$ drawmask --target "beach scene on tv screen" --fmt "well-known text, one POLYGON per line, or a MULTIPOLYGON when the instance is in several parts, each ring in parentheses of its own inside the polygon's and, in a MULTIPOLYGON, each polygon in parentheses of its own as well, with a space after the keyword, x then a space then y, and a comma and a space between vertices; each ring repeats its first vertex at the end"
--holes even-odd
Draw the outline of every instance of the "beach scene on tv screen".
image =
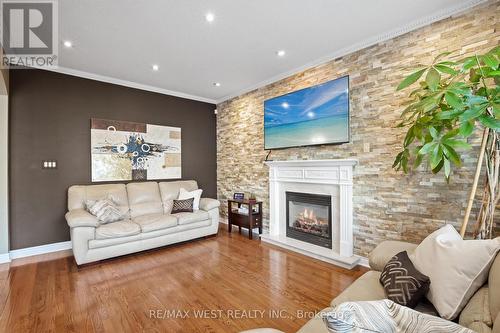
POLYGON ((264 105, 265 113, 264 120, 265 142, 265 149, 272 149, 299 146, 349 142, 349 107, 348 76, 265 101, 264 105))

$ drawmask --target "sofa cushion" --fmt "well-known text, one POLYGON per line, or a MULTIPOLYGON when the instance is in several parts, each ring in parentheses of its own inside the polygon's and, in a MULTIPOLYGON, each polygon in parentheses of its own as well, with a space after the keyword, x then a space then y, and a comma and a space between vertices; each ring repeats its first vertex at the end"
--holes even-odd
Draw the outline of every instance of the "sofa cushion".
POLYGON ((326 308, 322 310, 315 316, 310 320, 303 326, 300 329, 297 333, 329 333, 329 331, 327 327, 322 318, 322 317, 333 310, 332 308, 326 308))
POLYGON ((191 223, 203 221, 209 219, 209 215, 206 211, 200 210, 193 212, 188 212, 173 214, 173 216, 177 217, 179 226, 180 225, 189 224, 191 223))
POLYGON ((158 183, 154 182, 143 182, 141 183, 131 183, 127 184, 127 190, 131 215, 132 219, 133 218, 143 215, 163 213, 163 208, 159 188, 158 183))
POLYGON ((331 301, 330 305, 333 307, 347 301, 363 301, 380 300, 386 298, 384 289, 379 281, 381 273, 376 271, 368 271, 360 277, 344 290, 341 294, 331 301))
POLYGON ((70 211, 76 209, 86 209, 86 200, 91 200, 95 201, 110 198, 118 207, 124 216, 128 216, 129 210, 129 206, 126 186, 123 184, 105 184, 103 185, 79 185, 71 186, 68 190, 68 210, 70 211))
MULTIPOLYGON (((497 255, 490 269, 488 279, 489 291, 490 311, 492 319, 495 323, 495 320, 500 321, 500 254, 497 255)), ((500 333, 500 327, 498 327, 499 333, 500 333)))
POLYGON ((141 234, 137 234, 131 236, 102 239, 95 239, 89 240, 88 245, 89 243, 89 249, 96 249, 101 248, 118 245, 126 243, 130 243, 132 242, 141 240, 141 234))
POLYGON ((492 331, 492 329, 488 326, 481 322, 474 322, 467 326, 464 326, 472 330, 477 333, 491 333, 492 331))
POLYGON ((160 182, 159 187, 161 195, 161 199, 163 204, 165 214, 170 214, 172 207, 174 199, 178 199, 179 197, 180 188, 184 188, 188 191, 193 191, 198 189, 197 181, 192 180, 184 181, 160 182))
POLYGON ((160 213, 158 214, 153 214, 143 215, 132 219, 132 222, 138 224, 143 232, 149 232, 173 227, 178 225, 177 218, 172 215, 165 215, 160 213))
POLYGON ((500 247, 500 238, 491 240, 464 240, 452 225, 446 225, 425 238, 410 257, 413 263, 418 270, 429 277, 431 281, 429 292, 426 296, 433 304, 443 318, 451 320, 455 319, 478 289, 486 282, 490 268, 500 247))
POLYGON ((497 315, 492 328, 493 333, 500 333, 500 315, 497 315))
POLYGON ((467 327, 474 322, 482 322, 491 327, 493 323, 490 312, 489 299, 489 289, 487 285, 485 285, 478 290, 469 301, 461 313, 459 319, 459 323, 463 326, 467 327))
POLYGON ((416 244, 398 241, 384 241, 377 246, 368 256, 371 269, 378 271, 382 271, 389 260, 398 253, 403 251, 407 251, 409 257, 413 252, 417 246, 416 244))
POLYGON ((124 237, 139 234, 141 230, 138 224, 134 223, 129 220, 125 221, 120 221, 102 225, 95 229, 96 239, 105 239, 119 237, 124 237))

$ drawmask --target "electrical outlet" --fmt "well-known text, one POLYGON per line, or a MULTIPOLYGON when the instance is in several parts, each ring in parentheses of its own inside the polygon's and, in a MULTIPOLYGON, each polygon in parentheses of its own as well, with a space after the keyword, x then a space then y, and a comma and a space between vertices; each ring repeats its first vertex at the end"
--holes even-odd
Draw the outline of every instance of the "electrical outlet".
POLYGON ((57 161, 55 160, 46 160, 42 161, 42 169, 57 169, 57 161))

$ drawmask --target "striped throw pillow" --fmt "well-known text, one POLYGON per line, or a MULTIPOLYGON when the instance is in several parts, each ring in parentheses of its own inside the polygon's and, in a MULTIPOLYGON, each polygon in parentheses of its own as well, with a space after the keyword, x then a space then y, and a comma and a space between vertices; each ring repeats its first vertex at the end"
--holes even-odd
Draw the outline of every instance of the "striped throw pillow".
POLYGON ((114 202, 109 198, 105 198, 107 199, 103 199, 95 201, 88 200, 86 203, 87 210, 93 215, 97 217, 101 224, 105 224, 125 219, 122 214, 114 202))

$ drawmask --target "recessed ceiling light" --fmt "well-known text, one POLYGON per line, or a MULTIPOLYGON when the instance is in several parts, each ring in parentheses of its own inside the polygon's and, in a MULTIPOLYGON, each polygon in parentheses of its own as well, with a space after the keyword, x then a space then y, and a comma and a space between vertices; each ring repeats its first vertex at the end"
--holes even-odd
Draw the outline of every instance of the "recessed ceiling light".
POLYGON ((286 56, 284 55, 286 54, 285 50, 279 50, 275 53, 280 57, 286 56))
POLYGON ((73 45, 71 41, 64 41, 63 44, 66 48, 71 48, 73 45))
POLYGON ((156 64, 152 65, 152 67, 153 71, 158 71, 159 70, 159 66, 156 64))
POLYGON ((218 82, 216 82, 212 84, 216 87, 220 87, 222 85, 218 82))
POLYGON ((208 13, 205 15, 206 21, 210 23, 214 21, 215 17, 215 15, 214 14, 209 12, 210 13, 208 13))

